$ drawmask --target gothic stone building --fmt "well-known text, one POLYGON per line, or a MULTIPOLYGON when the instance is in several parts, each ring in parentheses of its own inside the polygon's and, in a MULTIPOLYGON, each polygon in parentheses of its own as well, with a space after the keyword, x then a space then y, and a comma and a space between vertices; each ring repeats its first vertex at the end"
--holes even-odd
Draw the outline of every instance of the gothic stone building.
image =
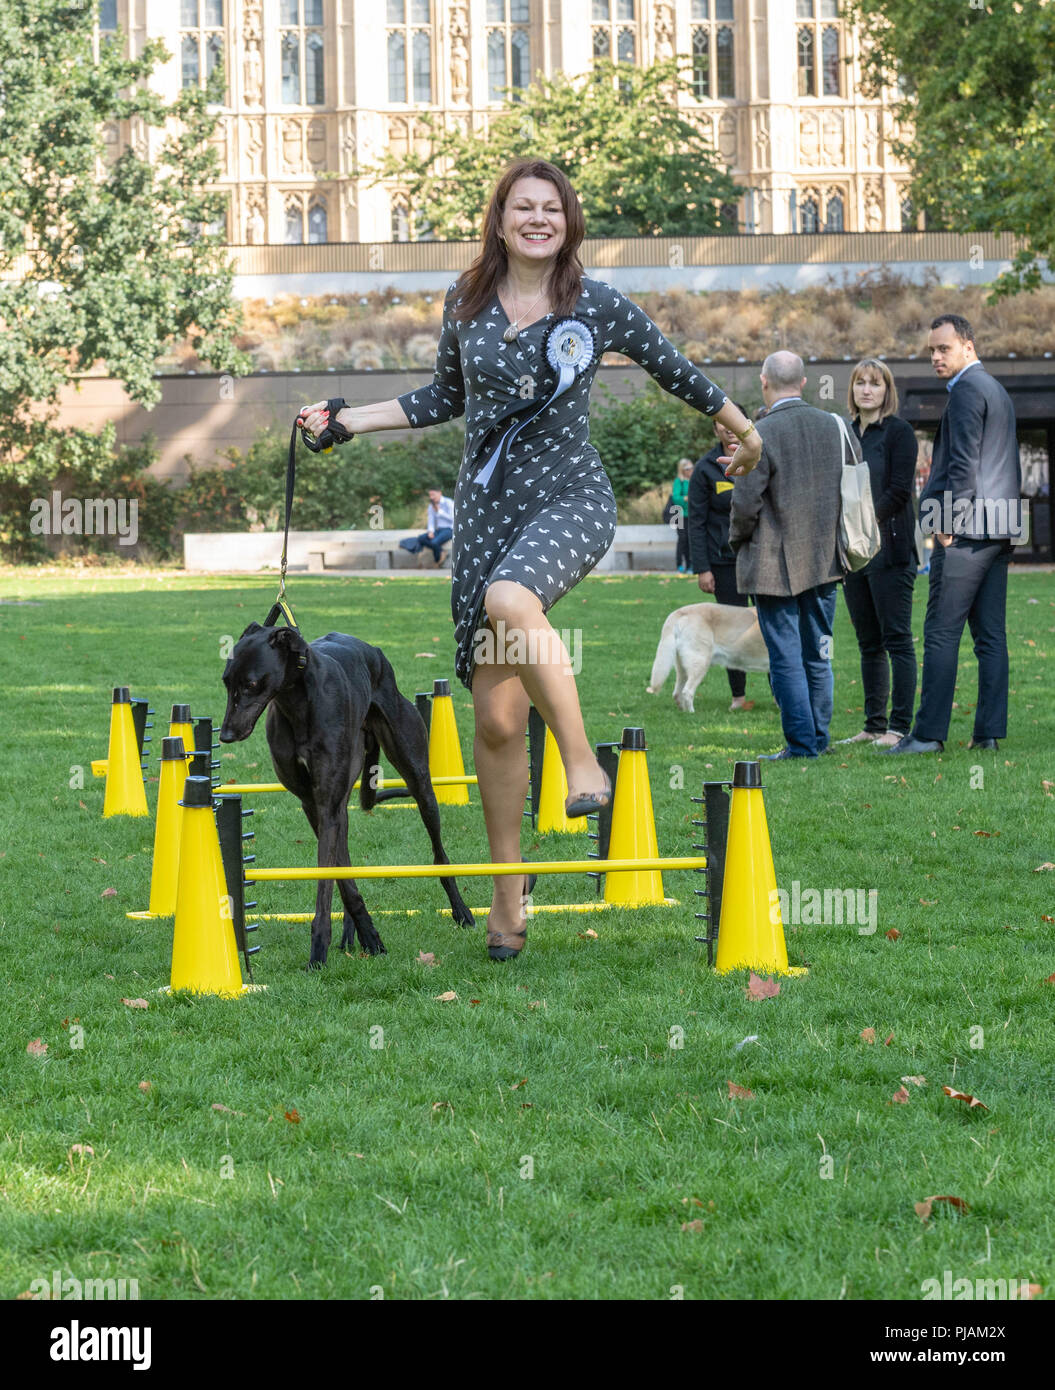
MULTIPOLYGON (((598 57, 639 65, 683 54, 693 89, 680 98, 746 192, 737 212, 744 233, 907 230, 917 224, 905 194, 908 170, 894 159, 888 141, 901 135, 886 103, 861 96, 857 38, 843 17, 841 0, 98 0, 100 34, 120 28, 136 52, 148 38, 162 38, 173 58, 155 73, 154 84, 170 98, 181 85, 202 83, 217 63, 224 67, 227 86, 217 140, 222 185, 228 191, 227 236, 232 244, 405 240, 414 237, 414 212, 398 182, 373 186, 356 172, 384 152, 422 148, 421 112, 431 111, 465 127, 482 128, 507 99, 505 89, 527 85, 535 72, 585 74, 598 57)), ((113 152, 128 140, 147 150, 156 132, 114 125, 104 132, 113 152)))

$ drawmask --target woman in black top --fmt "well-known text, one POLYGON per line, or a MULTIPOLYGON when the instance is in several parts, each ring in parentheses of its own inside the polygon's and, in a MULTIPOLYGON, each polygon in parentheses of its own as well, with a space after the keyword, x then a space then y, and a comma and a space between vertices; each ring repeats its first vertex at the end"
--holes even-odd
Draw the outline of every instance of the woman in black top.
MULTIPOLYGON (((738 593, 736 582, 736 557, 729 544, 730 514, 733 484, 718 461, 720 456, 727 456, 739 440, 716 419, 714 426, 719 442, 697 462, 689 483, 687 532, 691 569, 696 575, 700 590, 714 595, 717 603, 738 606, 749 606, 748 595, 738 593)), ((731 710, 750 710, 755 703, 746 699, 746 674, 741 670, 728 669, 727 673, 732 697, 731 710)))
POLYGON ((869 467, 873 498, 881 535, 880 551, 864 568, 845 577, 845 599, 859 642, 865 715, 865 729, 846 742, 872 742, 880 746, 892 746, 911 729, 917 679, 917 663, 911 629, 913 588, 917 567, 913 486, 918 453, 917 438, 908 423, 897 417, 898 396, 893 376, 884 362, 866 358, 853 367, 848 394, 848 406, 853 428, 869 467), (893 686, 888 725, 887 705, 893 686))

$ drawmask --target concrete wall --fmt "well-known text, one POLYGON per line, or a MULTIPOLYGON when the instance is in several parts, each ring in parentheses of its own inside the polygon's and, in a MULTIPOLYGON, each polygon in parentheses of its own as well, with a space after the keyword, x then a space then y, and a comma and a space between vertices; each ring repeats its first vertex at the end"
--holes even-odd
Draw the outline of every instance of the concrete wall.
MULTIPOLYGON (((222 461, 222 453, 231 446, 245 452, 262 426, 272 421, 288 429, 301 405, 339 395, 353 405, 391 399, 431 380, 430 370, 314 373, 267 373, 241 378, 213 375, 164 377, 162 402, 150 412, 130 401, 116 381, 90 377, 63 392, 59 402, 62 423, 99 430, 109 419, 116 421, 118 438, 123 443, 138 442, 148 431, 157 437, 160 453, 156 475, 177 480, 186 476, 186 454, 200 466, 222 461)), ((852 361, 807 362, 807 396, 821 405, 843 409, 852 361), (820 378, 830 378, 830 394, 818 400, 820 378)), ((760 399, 758 374, 761 358, 755 362, 703 364, 703 370, 734 398, 760 399)), ((593 396, 594 407, 602 404, 608 390, 618 399, 629 399, 642 390, 649 378, 641 368, 629 363, 626 367, 603 367, 598 370, 593 396)), ((987 361, 987 365, 1002 378, 1043 372, 1055 378, 1055 364, 1041 360, 987 361)), ((930 375, 929 362, 921 359, 889 362, 896 379, 930 375)), ((391 439, 411 432, 391 432, 391 439)))

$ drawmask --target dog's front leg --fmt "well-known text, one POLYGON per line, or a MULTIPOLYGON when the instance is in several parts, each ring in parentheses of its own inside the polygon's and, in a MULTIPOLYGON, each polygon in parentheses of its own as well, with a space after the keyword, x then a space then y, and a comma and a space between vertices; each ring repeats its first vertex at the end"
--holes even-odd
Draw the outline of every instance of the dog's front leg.
MULTIPOLYGON (((315 912, 311 932, 311 944, 308 969, 317 969, 326 963, 331 937, 331 913, 334 881, 321 879, 318 883, 315 912)), ((323 813, 319 815, 317 864, 320 869, 332 868, 341 862, 339 834, 339 825, 332 816, 323 813)))

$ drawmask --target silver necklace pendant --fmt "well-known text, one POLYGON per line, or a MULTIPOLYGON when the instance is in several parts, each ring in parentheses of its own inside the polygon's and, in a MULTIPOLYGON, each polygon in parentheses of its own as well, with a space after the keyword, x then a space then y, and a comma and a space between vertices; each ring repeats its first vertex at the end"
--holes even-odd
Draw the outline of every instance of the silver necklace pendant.
POLYGON ((518 325, 515 321, 507 327, 503 334, 503 338, 506 343, 513 343, 518 339, 519 333, 518 325))

